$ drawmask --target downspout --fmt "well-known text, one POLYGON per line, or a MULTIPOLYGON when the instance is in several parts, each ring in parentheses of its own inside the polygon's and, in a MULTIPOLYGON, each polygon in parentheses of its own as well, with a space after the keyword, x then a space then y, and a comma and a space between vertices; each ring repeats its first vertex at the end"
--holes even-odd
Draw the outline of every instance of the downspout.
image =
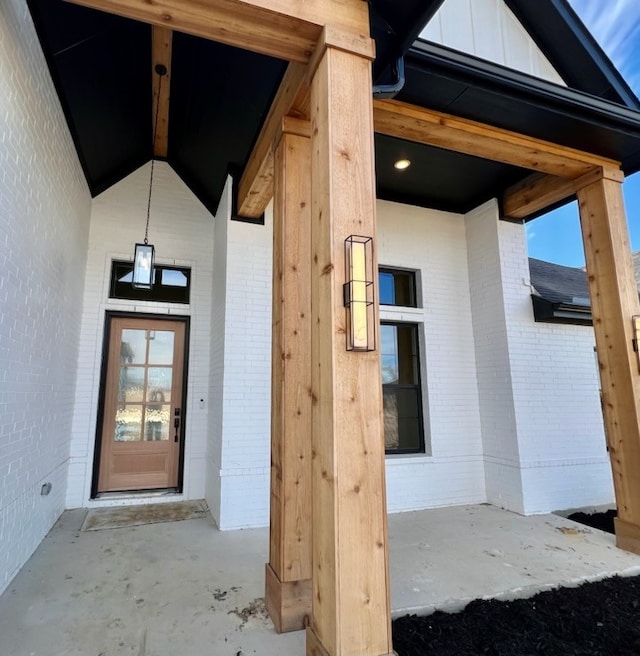
POLYGON ((373 95, 374 99, 390 99, 395 97, 403 88, 405 84, 405 70, 404 57, 400 56, 396 61, 394 68, 396 77, 394 82, 389 84, 373 85, 373 95))

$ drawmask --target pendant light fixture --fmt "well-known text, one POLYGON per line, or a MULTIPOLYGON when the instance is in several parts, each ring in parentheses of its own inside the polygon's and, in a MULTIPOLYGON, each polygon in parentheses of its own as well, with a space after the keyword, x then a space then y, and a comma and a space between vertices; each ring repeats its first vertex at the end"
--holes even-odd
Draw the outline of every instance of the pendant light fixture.
POLYGON ((150 290, 153 288, 154 278, 154 264, 155 250, 153 245, 148 243, 148 237, 154 168, 155 161, 154 156, 160 102, 162 79, 167 73, 167 68, 161 64, 157 64, 154 69, 155 73, 159 76, 158 85, 158 91, 156 101, 153 135, 152 153, 147 210, 147 214, 144 238, 143 243, 136 243, 134 255, 132 283, 134 288, 150 290))

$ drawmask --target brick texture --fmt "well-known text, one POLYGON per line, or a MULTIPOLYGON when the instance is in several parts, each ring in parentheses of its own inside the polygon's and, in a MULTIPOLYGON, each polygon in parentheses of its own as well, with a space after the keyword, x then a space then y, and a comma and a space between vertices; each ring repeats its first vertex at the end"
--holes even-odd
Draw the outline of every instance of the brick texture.
POLYGON ((82 304, 83 279, 90 211, 90 195, 24 0, 6 0, 0 12, 0 363, 0 586, 0 593, 30 555, 64 509, 82 304), (44 482, 52 483, 51 494, 42 497, 39 490, 44 482))
POLYGON ((191 296, 189 305, 170 303, 144 302, 108 298, 111 264, 114 259, 131 260, 135 242, 143 240, 149 187, 150 162, 94 199, 92 204, 89 246, 83 307, 80 353, 77 375, 77 391, 72 436, 67 508, 99 504, 90 500, 105 319, 107 310, 189 316, 191 321, 190 327, 185 437, 184 498, 204 498, 205 492, 208 417, 210 398, 209 352, 212 287, 214 219, 166 162, 155 162, 149 241, 155 245, 156 263, 191 267, 191 296))

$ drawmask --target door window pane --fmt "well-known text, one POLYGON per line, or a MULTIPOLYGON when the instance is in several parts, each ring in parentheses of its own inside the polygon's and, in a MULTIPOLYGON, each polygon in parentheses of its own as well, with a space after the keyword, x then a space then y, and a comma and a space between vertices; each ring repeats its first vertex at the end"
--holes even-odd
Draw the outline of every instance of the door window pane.
POLYGON ((145 368, 141 366, 121 366, 119 376, 118 403, 142 402, 143 398, 144 380, 145 368))
POLYGON ((145 440, 150 441, 169 440, 170 414, 170 404, 148 404, 146 409, 145 418, 145 440))
POLYGON ((173 331, 149 331, 149 352, 148 363, 157 365, 160 364, 167 364, 171 365, 173 361, 174 343, 174 335, 173 331))
POLYGON ((134 404, 125 404, 118 407, 116 411, 116 416, 114 436, 115 441, 119 442, 140 441, 142 434, 142 405, 134 404))
POLYGON ((146 401, 157 403, 171 402, 172 374, 172 368, 168 367, 148 367, 148 378, 146 401))
POLYGON ((135 329, 123 329, 121 340, 121 362, 131 364, 144 364, 146 360, 147 331, 135 329))

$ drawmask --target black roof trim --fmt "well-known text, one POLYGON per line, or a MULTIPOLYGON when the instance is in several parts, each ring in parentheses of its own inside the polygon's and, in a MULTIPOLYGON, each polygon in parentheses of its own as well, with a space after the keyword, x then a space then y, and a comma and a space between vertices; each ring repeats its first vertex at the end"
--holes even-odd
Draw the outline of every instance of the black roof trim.
MULTIPOLYGON (((446 47, 419 40, 415 42, 406 56, 407 70, 407 87, 397 98, 423 106, 434 106, 431 98, 426 102, 419 97, 420 85, 418 79, 413 86, 411 80, 412 70, 453 80, 462 86, 475 88, 482 93, 498 94, 507 102, 522 103, 593 126, 618 133, 626 141, 624 153, 598 152, 585 143, 581 149, 619 160, 627 174, 640 170, 640 111, 567 87, 562 86, 446 47)), ((528 124, 521 132, 542 138, 536 131, 544 130, 544 126, 528 124)), ((477 114, 466 117, 492 124, 492 116, 477 114)), ((465 115, 456 108, 457 97, 449 103, 451 114, 465 115)), ((566 143, 565 145, 581 148, 580 143, 566 143)), ((437 108, 446 111, 447 107, 437 108)))
POLYGON ((553 66, 569 86, 580 90, 636 109, 640 109, 640 102, 608 57, 566 0, 504 0, 506 4, 521 22, 553 66))
POLYGON ((584 109, 586 114, 598 112, 605 118, 611 118, 621 122, 625 121, 631 126, 636 127, 640 126, 640 103, 637 108, 628 107, 576 89, 558 84, 443 46, 418 39, 411 48, 408 55, 413 61, 420 60, 423 65, 431 67, 435 65, 456 73, 458 78, 467 76, 469 81, 482 80, 486 83, 509 88, 512 92, 533 97, 541 97, 551 102, 556 101, 560 104, 572 104, 576 110, 584 109))
POLYGON ((593 323, 591 310, 590 306, 575 305, 560 303, 553 303, 532 293, 532 299, 534 318, 535 322, 558 323, 591 326, 593 323))

